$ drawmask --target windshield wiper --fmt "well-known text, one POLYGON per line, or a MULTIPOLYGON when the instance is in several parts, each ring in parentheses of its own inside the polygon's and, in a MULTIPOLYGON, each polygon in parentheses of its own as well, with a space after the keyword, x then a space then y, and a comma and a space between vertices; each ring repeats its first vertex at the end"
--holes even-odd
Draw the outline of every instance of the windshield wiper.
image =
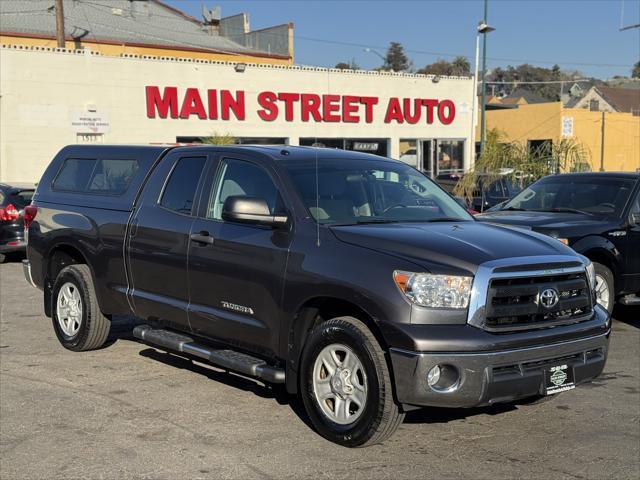
POLYGON ((593 214, 589 212, 577 209, 566 207, 558 207, 560 208, 555 208, 542 210, 538 210, 536 211, 547 212, 566 213, 585 214, 583 215, 593 216, 593 214))
POLYGON ((519 207, 515 207, 511 206, 506 208, 501 208, 498 210, 503 211, 525 211, 525 209, 519 207))
POLYGON ((437 218, 425 220, 427 222, 460 222, 469 221, 471 220, 459 219, 461 218, 447 217, 439 217, 441 218, 437 218))

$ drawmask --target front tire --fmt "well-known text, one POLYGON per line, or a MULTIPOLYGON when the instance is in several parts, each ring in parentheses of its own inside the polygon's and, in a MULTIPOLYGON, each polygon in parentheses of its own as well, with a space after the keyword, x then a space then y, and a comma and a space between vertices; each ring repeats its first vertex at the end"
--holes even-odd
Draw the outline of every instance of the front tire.
POLYGON ((65 267, 56 278, 51 295, 51 307, 53 327, 60 343, 66 348, 73 351, 86 351, 100 348, 105 344, 110 330, 110 320, 103 315, 99 309, 91 274, 88 266, 83 264, 78 264, 65 267))
POLYGON ((404 414, 400 412, 394 400, 392 382, 384 353, 376 339, 364 323, 353 317, 339 317, 320 324, 310 333, 303 351, 300 374, 301 393, 304 406, 315 428, 322 436, 335 443, 348 447, 360 447, 381 443, 392 435, 404 419, 404 414))
POLYGON ((596 284, 595 286, 597 302, 611 314, 612 313, 615 301, 614 278, 613 274, 609 268, 597 262, 593 262, 596 279, 596 284))

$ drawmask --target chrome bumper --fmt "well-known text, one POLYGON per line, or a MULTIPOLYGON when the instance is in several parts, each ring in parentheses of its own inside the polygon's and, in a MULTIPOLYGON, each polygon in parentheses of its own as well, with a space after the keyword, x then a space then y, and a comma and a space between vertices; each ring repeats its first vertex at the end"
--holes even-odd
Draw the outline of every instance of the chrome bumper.
POLYGON ((30 260, 24 259, 22 262, 23 272, 26 279, 29 284, 34 287, 38 288, 34 281, 33 280, 31 273, 31 265, 29 261, 30 260))
MULTIPOLYGON (((555 364, 563 363, 573 367, 575 384, 591 381, 602 372, 607 358, 610 329, 604 334, 555 344, 517 349, 487 352, 454 353, 436 352, 413 352, 391 348, 390 355, 394 373, 397 398, 399 402, 406 405, 454 407, 471 407, 511 401, 545 393, 545 369, 555 364), (455 368, 459 375, 457 383, 453 387, 442 390, 432 389, 427 382, 427 374, 435 365, 447 365, 455 368)), ((605 318, 609 315, 602 308, 596 308, 597 316, 605 318)))

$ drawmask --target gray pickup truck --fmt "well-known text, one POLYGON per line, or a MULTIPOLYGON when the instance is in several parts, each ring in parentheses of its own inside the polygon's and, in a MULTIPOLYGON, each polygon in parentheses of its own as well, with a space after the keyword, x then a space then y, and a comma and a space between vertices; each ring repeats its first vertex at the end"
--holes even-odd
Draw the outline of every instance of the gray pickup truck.
POLYGON ((96 350, 107 343, 112 315, 134 315, 143 321, 133 332, 141 341, 275 384, 283 383, 289 393, 300 395, 313 425, 322 436, 351 448, 382 442, 398 428, 406 411, 424 406, 471 407, 563 392, 600 375, 606 362, 610 330, 610 314, 594 301, 594 270, 591 262, 550 236, 478 222, 432 181, 404 163, 376 156, 335 150, 294 147, 134 146, 69 146, 60 151, 45 172, 24 215, 28 246, 24 269, 28 280, 43 291, 44 308, 62 345, 72 351, 96 350))

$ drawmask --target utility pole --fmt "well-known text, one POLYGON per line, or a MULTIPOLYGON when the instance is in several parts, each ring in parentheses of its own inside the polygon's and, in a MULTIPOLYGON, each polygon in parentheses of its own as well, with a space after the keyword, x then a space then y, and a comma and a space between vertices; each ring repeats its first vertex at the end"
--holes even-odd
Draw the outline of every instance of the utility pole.
MULTIPOLYGON (((483 31, 479 29, 479 30, 483 35, 483 46, 482 69, 482 74, 481 78, 482 82, 481 117, 481 127, 480 150, 480 154, 484 151, 486 123, 485 117, 486 103, 486 84, 485 80, 486 74, 486 61, 487 39, 487 34, 490 30, 483 31)), ((486 26, 487 25, 488 9, 488 0, 484 0, 484 14, 482 24, 486 26)))
POLYGON ((65 48, 64 17, 63 4, 63 0, 55 0, 56 24, 56 30, 57 48, 65 48))
POLYGON ((600 170, 601 172, 605 171, 604 166, 604 160, 605 138, 605 113, 603 110, 602 114, 601 127, 601 139, 600 160, 600 170))

